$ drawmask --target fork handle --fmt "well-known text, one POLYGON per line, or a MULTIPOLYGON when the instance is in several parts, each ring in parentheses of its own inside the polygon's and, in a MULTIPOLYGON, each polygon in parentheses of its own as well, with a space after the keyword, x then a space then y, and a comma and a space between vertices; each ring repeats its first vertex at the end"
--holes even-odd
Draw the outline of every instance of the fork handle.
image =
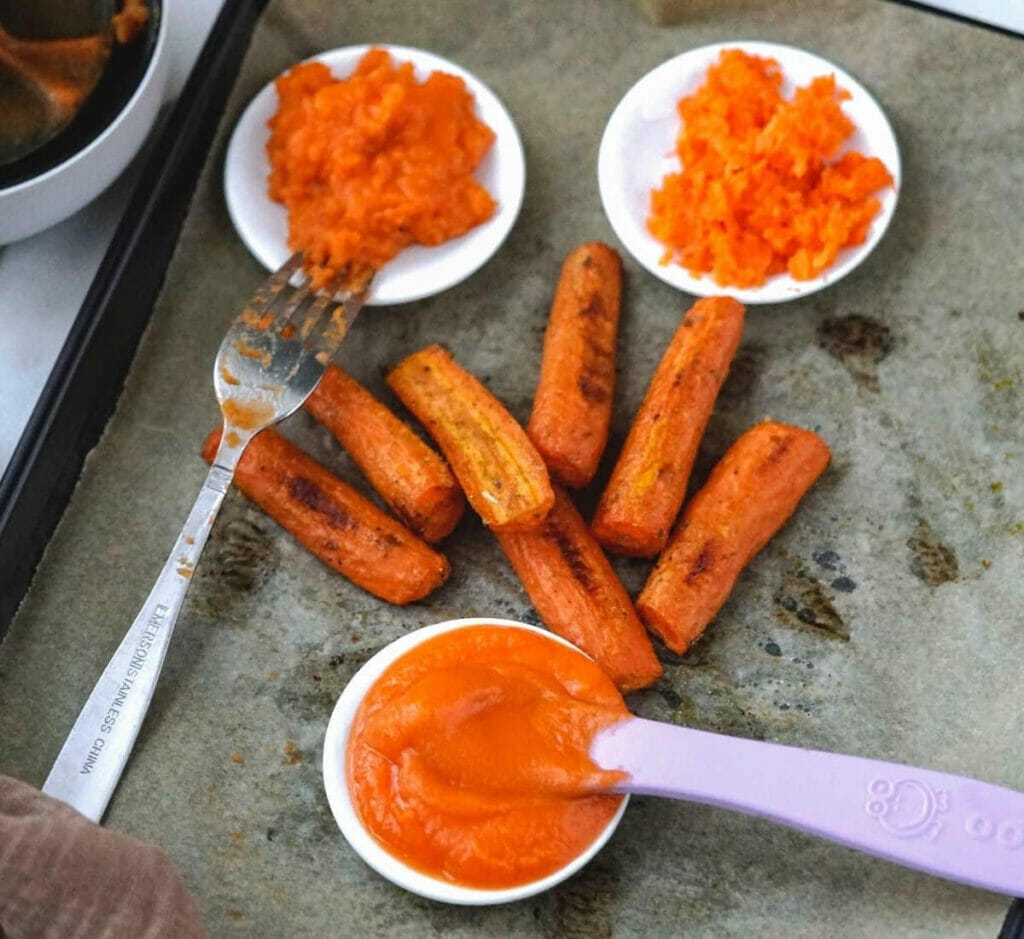
POLYGON ((99 822, 118 783, 149 706, 193 571, 204 547, 233 475, 230 469, 213 464, 181 532, 148 597, 86 701, 43 786, 44 792, 71 805, 91 820, 99 822))

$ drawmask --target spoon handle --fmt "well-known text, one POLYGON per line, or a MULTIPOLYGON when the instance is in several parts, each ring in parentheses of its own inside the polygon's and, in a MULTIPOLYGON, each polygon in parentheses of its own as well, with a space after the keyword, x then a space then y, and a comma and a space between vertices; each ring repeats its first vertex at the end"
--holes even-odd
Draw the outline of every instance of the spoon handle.
POLYGON ((631 776, 620 791, 695 801, 761 816, 903 865, 957 881, 1011 895, 1024 895, 1024 793, 960 776, 864 758, 740 739, 642 719, 630 719, 600 733, 591 747, 591 758, 602 768, 623 770, 631 776))

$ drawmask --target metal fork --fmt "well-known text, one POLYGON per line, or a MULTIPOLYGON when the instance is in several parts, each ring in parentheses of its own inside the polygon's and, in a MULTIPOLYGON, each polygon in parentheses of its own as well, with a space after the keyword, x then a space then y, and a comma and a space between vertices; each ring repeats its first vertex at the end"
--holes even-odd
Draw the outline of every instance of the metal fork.
POLYGON ((255 434, 295 412, 313 391, 364 301, 370 279, 363 277, 340 293, 346 276, 341 273, 319 293, 312 291, 308 278, 297 288, 289 283, 302 267, 301 254, 294 255, 262 285, 228 331, 220 347, 214 366, 214 386, 224 419, 220 445, 196 502, 147 600, 92 691, 61 750, 42 790, 69 804, 97 823, 102 817, 124 769, 151 700, 178 615, 193 572, 245 448, 255 434))

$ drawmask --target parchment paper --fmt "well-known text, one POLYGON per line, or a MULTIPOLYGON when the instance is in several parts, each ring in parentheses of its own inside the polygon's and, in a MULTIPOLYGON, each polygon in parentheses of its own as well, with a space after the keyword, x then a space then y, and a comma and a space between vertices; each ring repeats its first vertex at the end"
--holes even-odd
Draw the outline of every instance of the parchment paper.
MULTIPOLYGON (((272 2, 255 35, 120 404, 83 477, 0 653, 0 770, 40 785, 78 710, 151 585, 205 473, 197 449, 218 418, 210 381, 212 358, 226 326, 264 273, 237 239, 225 212, 220 176, 227 135, 248 100, 277 72, 322 49, 377 40, 429 48, 475 71, 506 102, 525 141, 529 179, 521 218, 499 254, 466 283, 412 307, 367 310, 343 351, 342 362, 389 402, 378 368, 432 341, 443 341, 524 421, 528 415, 550 298, 562 258, 580 240, 615 241, 599 204, 594 161, 604 123, 623 92, 648 69, 680 51, 710 42, 765 38, 817 51, 861 79, 886 109, 901 143, 905 180, 893 226, 874 255, 841 284, 800 302, 750 310, 745 338, 700 451, 696 483, 741 431, 765 415, 818 429, 834 450, 834 463, 786 527, 748 569, 705 638, 684 658, 665 654, 666 678, 629 702, 641 715, 751 737, 926 765, 1024 789, 1021 694, 1024 437, 1020 420, 1024 335, 1020 218, 1024 173, 1024 46, 1016 39, 895 4, 864 0, 694 3, 692 14, 674 27, 655 27, 626 0, 322 3, 272 2)), ((167 849, 184 874, 213 935, 577 936, 692 935, 994 936, 1007 905, 1004 898, 939 881, 760 821, 704 807, 636 798, 611 844, 577 878, 538 898, 493 910, 445 907, 407 895, 366 868, 340 838, 322 792, 319 755, 328 713, 349 676, 377 647, 417 626, 460 615, 535 616, 489 533, 468 517, 445 546, 455 573, 426 603, 390 609, 323 567, 241 497, 230 496, 192 587, 150 715, 105 823, 167 849)), ((690 300, 650 277, 628 258, 613 439, 600 478, 581 500, 589 511, 660 353, 690 300)), ((326 434, 301 413, 286 424, 288 435, 351 481, 359 477, 326 434)), ((640 589, 648 563, 617 562, 628 589, 640 589)))

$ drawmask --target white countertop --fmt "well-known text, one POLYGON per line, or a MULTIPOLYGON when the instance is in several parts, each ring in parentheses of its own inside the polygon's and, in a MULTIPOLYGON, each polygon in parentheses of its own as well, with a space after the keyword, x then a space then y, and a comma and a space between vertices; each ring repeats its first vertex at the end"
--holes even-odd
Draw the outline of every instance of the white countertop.
POLYGON ((941 10, 1024 35, 1024 0, 922 0, 922 4, 941 10))
MULTIPOLYGON (((76 215, 48 231, 0 249, 0 475, 7 465, 110 241, 128 195, 131 167, 108 191, 76 215)), ((167 102, 176 98, 224 0, 164 0, 169 12, 170 75, 167 102)), ((930 0, 930 6, 1024 34, 1024 0, 930 0)))

